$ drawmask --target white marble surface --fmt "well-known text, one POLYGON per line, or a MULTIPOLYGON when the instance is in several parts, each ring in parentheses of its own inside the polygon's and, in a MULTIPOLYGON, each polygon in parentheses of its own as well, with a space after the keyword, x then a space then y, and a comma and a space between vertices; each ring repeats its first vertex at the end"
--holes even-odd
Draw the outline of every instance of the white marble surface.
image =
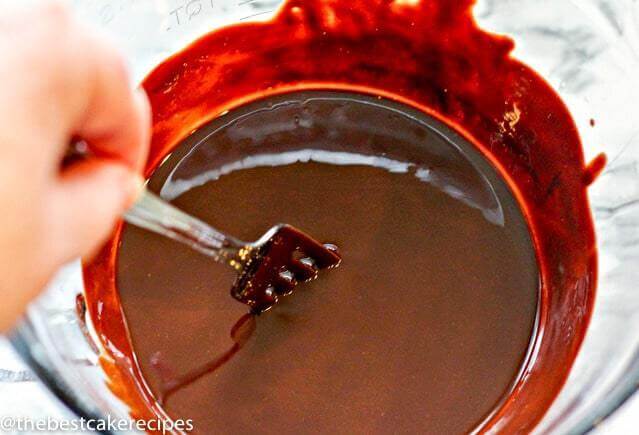
MULTIPOLYGON (((38 419, 50 416, 59 419, 69 418, 70 414, 58 404, 55 398, 37 381, 22 381, 16 382, 4 380, 0 374, 0 418, 8 417, 17 418, 27 418, 38 419)), ((598 435, 627 435, 639 432, 639 393, 629 401, 609 419, 600 424, 593 434, 598 435)), ((13 351, 5 339, 0 337, 0 371, 5 370, 20 373, 19 378, 28 370, 19 358, 13 351)))
MULTIPOLYGON (((15 353, 6 340, 0 336, 0 418, 29 418, 38 419, 50 416, 59 419, 72 417, 57 401, 42 384, 36 381, 17 381, 7 378, 7 370, 18 374, 17 379, 27 376, 32 377, 29 373, 27 368, 15 353)), ((1 430, 0 433, 13 433, 1 430)))

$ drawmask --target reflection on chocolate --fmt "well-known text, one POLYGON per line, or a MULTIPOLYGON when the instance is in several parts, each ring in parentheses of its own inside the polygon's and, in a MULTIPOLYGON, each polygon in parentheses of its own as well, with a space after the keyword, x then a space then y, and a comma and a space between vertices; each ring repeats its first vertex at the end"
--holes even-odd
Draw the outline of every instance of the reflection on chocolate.
POLYGON ((333 240, 340 246, 345 261, 340 268, 305 286, 256 319, 256 332, 236 355, 241 346, 228 333, 247 308, 227 295, 234 278, 224 267, 169 240, 127 225, 123 233, 118 265, 118 287, 137 356, 146 379, 171 416, 194 419, 195 426, 211 431, 243 432, 257 427, 266 432, 298 433, 306 427, 327 431, 423 431, 425 420, 433 433, 469 431, 486 416, 511 388, 526 356, 535 321, 539 283, 534 251, 525 220, 507 186, 480 153, 441 124, 412 110, 370 97, 335 93, 307 92, 257 102, 218 119, 188 138, 151 177, 150 188, 163 193, 181 208, 244 239, 253 239, 273 222, 289 222, 324 240, 333 240), (159 363, 177 376, 168 378, 156 369, 159 363))

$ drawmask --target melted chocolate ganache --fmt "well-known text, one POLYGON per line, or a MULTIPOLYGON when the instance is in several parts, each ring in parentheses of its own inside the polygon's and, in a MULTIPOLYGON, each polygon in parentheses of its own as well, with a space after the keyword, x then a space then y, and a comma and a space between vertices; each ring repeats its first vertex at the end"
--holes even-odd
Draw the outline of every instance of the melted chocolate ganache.
POLYGON ((97 257, 85 266, 88 310, 104 349, 101 360, 113 391, 129 404, 133 418, 193 418, 196 433, 398 432, 443 433, 502 430, 527 432, 539 421, 562 386, 583 337, 591 309, 596 272, 594 236, 585 190, 602 164, 586 167, 574 123, 559 97, 534 71, 508 56, 513 42, 478 30, 471 16, 471 1, 350 1, 290 0, 270 23, 236 25, 211 33, 158 67, 144 82, 154 110, 153 145, 147 169, 150 188, 189 213, 244 240, 254 240, 275 223, 286 222, 340 248, 343 264, 285 297, 270 311, 255 317, 228 294, 236 273, 188 248, 134 227, 122 225, 97 257))
MULTIPOLYGON (((290 222, 322 240, 336 241, 345 260, 339 269, 321 275, 317 281, 297 287, 295 293, 258 318, 255 335, 229 363, 200 381, 174 393, 164 404, 169 415, 194 418, 195 426, 216 432, 242 433, 257 427, 269 431, 298 433, 309 427, 329 431, 419 430, 426 421, 434 432, 457 432, 471 428, 501 400, 520 370, 534 328, 539 282, 534 251, 525 220, 505 183, 474 148, 435 120, 374 97, 309 92, 291 94, 252 103, 200 129, 173 153, 151 178, 150 187, 191 213, 250 241, 275 222, 290 222)), ((117 284, 136 354, 151 390, 161 397, 162 377, 156 365, 180 375, 208 362, 233 345, 228 331, 248 309, 227 295, 235 273, 188 248, 127 225, 119 249, 117 284)))

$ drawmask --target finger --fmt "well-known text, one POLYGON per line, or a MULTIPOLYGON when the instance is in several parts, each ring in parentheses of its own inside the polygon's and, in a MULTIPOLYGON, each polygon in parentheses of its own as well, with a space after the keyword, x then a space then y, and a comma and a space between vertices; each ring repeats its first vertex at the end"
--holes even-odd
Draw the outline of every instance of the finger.
POLYGON ((148 149, 150 126, 150 110, 146 95, 132 87, 126 63, 121 54, 92 29, 84 28, 61 2, 48 0, 29 10, 29 26, 20 27, 14 32, 0 32, 0 51, 9 59, 0 65, 0 77, 6 85, 0 89, 0 99, 21 102, 0 115, 15 127, 11 132, 0 132, 0 139, 27 137, 42 151, 35 157, 52 171, 57 171, 59 160, 64 154, 72 137, 79 137, 89 143, 94 154, 114 159, 139 171, 144 163, 148 149), (31 119, 28 125, 22 119, 31 119))
POLYGON ((52 199, 54 208, 52 229, 54 240, 50 241, 58 253, 58 260, 63 262, 79 257, 91 255, 108 237, 122 214, 134 201, 142 185, 142 179, 128 167, 113 161, 92 158, 75 164, 66 170, 59 183, 54 189, 52 199))
POLYGON ((88 143, 91 150, 95 155, 119 161, 137 171, 141 171, 146 161, 149 146, 151 122, 150 107, 146 94, 142 89, 132 89, 125 63, 119 52, 96 36, 86 36, 87 63, 90 68, 87 77, 89 81, 86 105, 73 133, 88 143))

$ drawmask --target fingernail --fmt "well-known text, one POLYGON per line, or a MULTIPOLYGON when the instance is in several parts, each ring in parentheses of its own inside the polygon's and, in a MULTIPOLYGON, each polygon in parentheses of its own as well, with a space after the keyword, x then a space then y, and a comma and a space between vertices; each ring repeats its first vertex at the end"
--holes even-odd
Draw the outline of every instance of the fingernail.
POLYGON ((128 192, 126 207, 127 209, 134 205, 138 199, 145 187, 146 181, 142 176, 136 173, 132 175, 128 189, 129 193, 128 192))
POLYGON ((139 101, 139 104, 144 108, 142 109, 149 111, 150 113, 151 108, 150 101, 148 95, 143 87, 136 87, 135 90, 136 97, 139 101))
POLYGON ((144 89, 140 87, 141 88, 136 88, 135 94, 138 107, 140 111, 140 115, 143 119, 142 131, 140 140, 141 142, 139 155, 137 165, 138 168, 144 168, 147 162, 152 132, 152 112, 150 102, 144 89))

